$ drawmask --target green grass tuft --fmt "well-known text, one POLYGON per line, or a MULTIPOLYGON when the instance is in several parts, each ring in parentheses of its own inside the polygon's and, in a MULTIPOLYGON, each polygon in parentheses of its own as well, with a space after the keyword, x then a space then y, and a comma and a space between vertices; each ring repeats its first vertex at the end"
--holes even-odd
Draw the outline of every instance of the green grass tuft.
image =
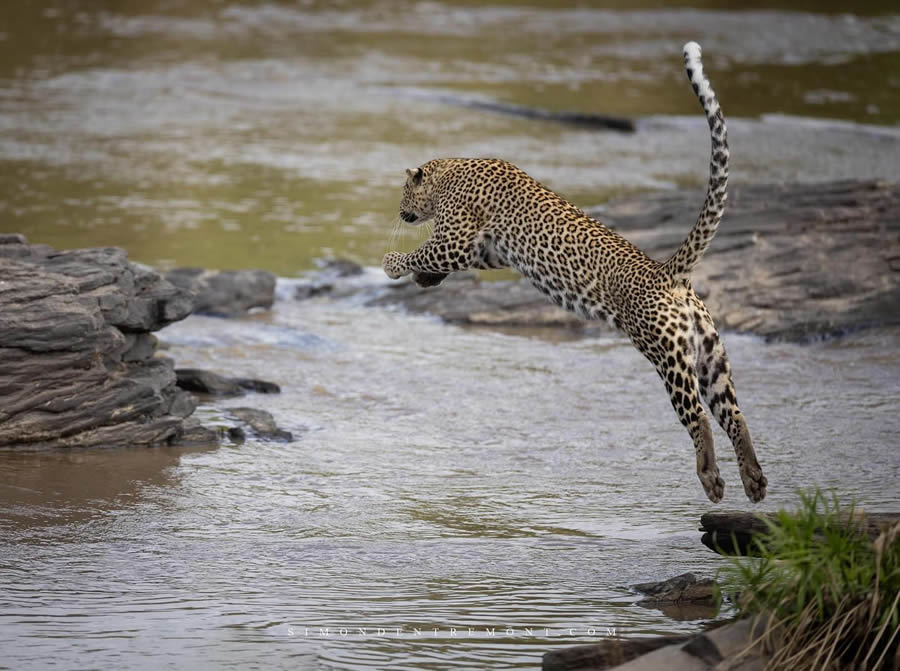
POLYGON ((817 489, 814 493, 801 494, 800 508, 795 512, 780 511, 774 520, 768 521, 769 529, 764 541, 757 542, 760 559, 735 559, 727 580, 740 594, 737 605, 740 615, 766 619, 765 632, 759 641, 771 655, 767 669, 789 669, 793 671, 812 669, 896 669, 900 659, 900 522, 885 530, 872 542, 853 504, 842 507, 834 495, 830 499, 817 489))

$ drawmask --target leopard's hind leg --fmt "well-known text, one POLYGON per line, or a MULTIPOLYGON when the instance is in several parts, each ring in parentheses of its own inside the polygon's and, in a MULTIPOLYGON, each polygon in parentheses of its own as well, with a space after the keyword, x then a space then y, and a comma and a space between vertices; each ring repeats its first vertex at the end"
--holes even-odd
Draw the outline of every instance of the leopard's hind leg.
POLYGON ((746 421, 738 405, 729 361, 723 345, 707 310, 697 297, 693 296, 692 301, 697 359, 697 369, 700 391, 710 410, 733 444, 745 493, 752 502, 760 502, 765 498, 767 482, 756 456, 746 421))
POLYGON ((709 499, 716 504, 724 497, 724 482, 720 475, 715 456, 713 438, 709 418, 700 401, 700 386, 696 371, 694 344, 683 306, 671 304, 660 311, 660 321, 656 329, 656 342, 651 346, 642 337, 633 337, 632 340, 639 350, 653 363, 669 394, 672 405, 680 421, 688 431, 694 443, 697 475, 709 499))

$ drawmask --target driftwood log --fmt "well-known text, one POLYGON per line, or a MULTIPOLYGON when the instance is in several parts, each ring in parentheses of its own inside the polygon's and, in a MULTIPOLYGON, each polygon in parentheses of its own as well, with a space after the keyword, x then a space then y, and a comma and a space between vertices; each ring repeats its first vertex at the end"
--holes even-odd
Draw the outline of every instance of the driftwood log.
MULTIPOLYGON (((705 546, 721 554, 732 555, 755 555, 755 542, 764 542, 768 529, 767 520, 776 521, 776 513, 710 512, 701 516, 700 530, 703 534, 700 540, 705 546)), ((854 518, 863 530, 873 539, 887 526, 900 521, 900 513, 867 513, 854 518)))

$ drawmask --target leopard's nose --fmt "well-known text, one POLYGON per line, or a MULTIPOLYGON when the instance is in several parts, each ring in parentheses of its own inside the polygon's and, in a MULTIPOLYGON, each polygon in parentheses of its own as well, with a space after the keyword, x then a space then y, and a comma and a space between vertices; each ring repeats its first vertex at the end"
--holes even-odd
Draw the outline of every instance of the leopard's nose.
POLYGON ((403 220, 409 223, 415 222, 419 217, 415 214, 410 212, 400 211, 400 216, 403 220))

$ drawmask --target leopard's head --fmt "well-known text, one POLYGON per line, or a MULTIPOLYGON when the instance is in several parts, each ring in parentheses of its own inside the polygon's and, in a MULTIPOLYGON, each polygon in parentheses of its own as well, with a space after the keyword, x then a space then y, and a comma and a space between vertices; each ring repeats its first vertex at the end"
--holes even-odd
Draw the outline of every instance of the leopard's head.
POLYGON ((406 170, 407 178, 400 206, 400 218, 405 222, 411 225, 419 225, 434 216, 434 181, 436 174, 429 162, 421 167, 406 170))

